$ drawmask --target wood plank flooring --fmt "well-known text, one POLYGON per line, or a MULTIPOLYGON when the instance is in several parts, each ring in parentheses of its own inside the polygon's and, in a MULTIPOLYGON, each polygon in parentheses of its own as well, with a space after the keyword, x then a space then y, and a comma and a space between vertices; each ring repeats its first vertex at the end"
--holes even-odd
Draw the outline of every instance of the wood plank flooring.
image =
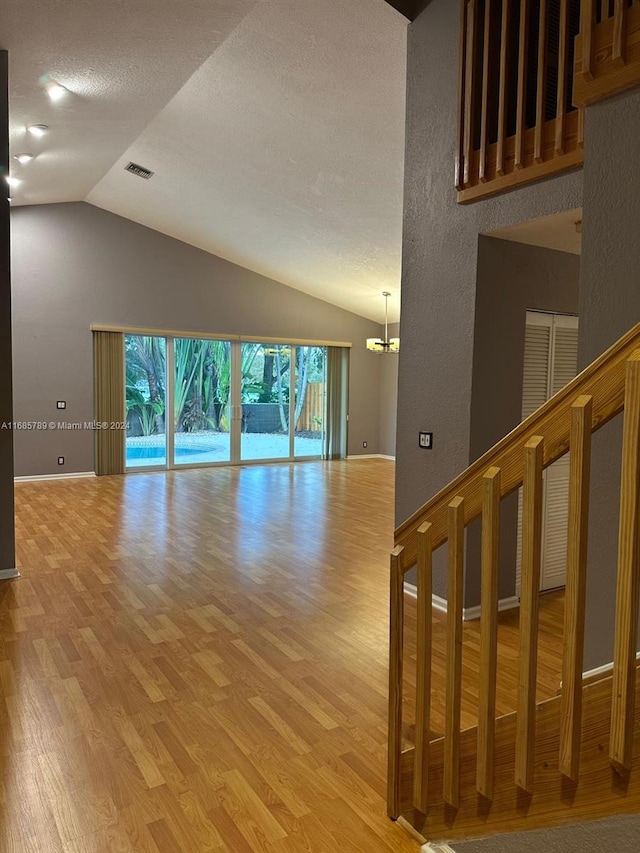
POLYGON ((4 696, 1 714, 0 850, 4 853, 55 853, 244 851, 416 851, 416 843, 385 817, 388 561, 393 529, 393 464, 382 459, 355 462, 213 469, 107 478, 17 484, 17 504, 20 580, 0 586, 0 679, 4 696))
MULTIPOLYGON (((540 601, 537 681, 536 701, 541 702, 558 694, 562 676, 562 658, 564 623, 564 589, 541 594, 540 601)), ((498 614, 498 656, 496 686, 496 717, 508 714, 517 709, 517 692, 519 637, 519 608, 498 614)), ((461 730, 476 726, 478 722, 480 655, 480 619, 463 623, 462 686, 461 730)), ((444 704, 446 664, 446 614, 433 610, 432 710, 431 717, 432 738, 444 735, 445 709, 444 704)), ((414 739, 416 664, 416 626, 417 604, 414 598, 405 595, 405 621, 404 738, 407 746, 413 745, 414 739)))
MULTIPOLYGON (((16 489, 20 580, 0 585, 0 762, 0 850, 4 853, 174 853, 208 851, 235 853, 358 853, 366 851, 417 851, 419 845, 385 817, 386 716, 388 623, 388 558, 393 536, 393 464, 383 459, 348 462, 228 468, 19 484, 16 489)), ((435 636, 441 637, 445 618, 437 614, 435 636)))

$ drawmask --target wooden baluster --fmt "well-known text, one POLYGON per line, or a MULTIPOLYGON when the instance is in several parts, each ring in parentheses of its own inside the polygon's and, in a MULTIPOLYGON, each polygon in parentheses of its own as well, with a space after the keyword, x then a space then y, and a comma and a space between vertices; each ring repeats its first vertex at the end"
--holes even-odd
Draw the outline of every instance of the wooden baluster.
POLYGON ((568 107, 567 99, 568 79, 569 13, 569 7, 568 0, 560 0, 558 72, 556 120, 555 147, 556 154, 563 154, 565 150, 565 118, 568 107))
POLYGON ((466 123, 466 93, 465 89, 466 77, 466 66, 467 58, 466 54, 467 32, 467 0, 460 0, 460 24, 459 47, 459 105, 458 128, 458 157, 456 167, 456 189, 460 190, 464 188, 466 123))
POLYGON ((446 713, 444 743, 444 770, 443 791, 444 801, 457 808, 459 799, 460 734, 462 671, 462 633, 464 578, 464 498, 456 497, 448 506, 448 561, 449 567, 447 621, 447 653, 445 694, 446 704, 446 713))
POLYGON ((465 51, 466 63, 465 74, 464 143, 464 182, 465 186, 471 182, 471 167, 473 136, 473 101, 475 85, 475 60, 477 5, 476 0, 468 0, 467 13, 466 47, 465 51))
POLYGON ((483 478, 481 585, 480 666, 480 676, 478 730, 477 791, 490 800, 493 795, 494 745, 496 692, 498 611, 498 592, 501 472, 499 468, 491 467, 483 478))
POLYGON ((540 0, 539 22, 538 57, 536 119, 534 146, 534 159, 537 164, 544 161, 543 140, 543 134, 545 121, 547 62, 547 0, 540 0))
POLYGON ((593 55, 594 51, 593 38, 593 32, 596 24, 595 5, 595 0, 581 0, 580 29, 580 35, 582 51, 581 64, 581 72, 584 79, 589 80, 593 79, 593 55))
POLYGON ((616 605, 610 758, 615 768, 622 773, 631 770, 636 681, 636 650, 638 625, 640 524, 638 519, 640 490, 640 351, 635 351, 627 364, 623 437, 616 605))
POLYGON ((390 649, 389 672, 389 711, 387 813, 393 819, 399 817, 401 809, 401 767, 403 710, 402 706, 403 692, 403 649, 404 627, 404 573, 403 546, 398 546, 391 552, 390 567, 390 649))
POLYGON ((498 127, 496 172, 498 176, 504 175, 507 109, 507 83, 508 61, 508 38, 510 14, 510 0, 503 0, 502 5, 501 37, 500 52, 500 72, 498 118, 498 127))
POLYGON ((582 678, 584 643, 589 499, 592 417, 592 397, 584 395, 575 400, 571 413, 569 499, 569 509, 563 667, 560 724, 559 770, 566 776, 577 782, 579 770, 582 714, 582 678))
POLYGON ((528 47, 529 32, 528 21, 529 0, 520 0, 520 16, 519 39, 517 98, 517 108, 515 154, 515 169, 520 169, 524 167, 524 141, 526 118, 526 95, 528 47))
POLYGON ((543 484, 543 458, 544 438, 535 435, 525 444, 524 463, 522 540, 522 565, 520 619, 520 637, 515 766, 515 783, 522 789, 532 793, 534 768, 538 622, 540 583, 543 484))
POLYGON ((447 599, 447 659, 445 693, 446 717, 444 735, 444 800, 452 806, 457 806, 460 789, 460 717, 462 697, 462 606, 464 598, 464 498, 456 497, 449 504, 448 522, 449 532, 449 579, 447 599))
POLYGON ((482 96, 481 119, 481 141, 479 165, 479 180, 483 182, 487 180, 486 175, 488 140, 489 102, 490 51, 491 21, 491 8, 492 0, 486 0, 485 10, 484 31, 483 60, 482 96))
POLYGON ((432 638, 432 560, 431 523, 424 523, 418 530, 417 612, 416 712, 414 774, 413 796, 415 808, 426 815, 428 806, 428 785, 431 694, 432 638))
POLYGON ((615 67, 620 67, 626 64, 626 41, 627 5, 626 0, 615 0, 614 13, 613 39, 612 52, 612 62, 615 67))

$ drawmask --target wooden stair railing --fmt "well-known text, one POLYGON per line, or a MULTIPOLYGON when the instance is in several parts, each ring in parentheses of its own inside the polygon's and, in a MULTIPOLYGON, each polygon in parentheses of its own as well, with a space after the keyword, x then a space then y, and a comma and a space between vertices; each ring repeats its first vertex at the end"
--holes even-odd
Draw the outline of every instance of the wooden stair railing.
POLYGON ((392 819, 410 811, 414 818, 428 815, 432 798, 440 799, 454 812, 469 791, 461 791, 462 620, 465 528, 477 517, 482 516, 480 674, 474 793, 492 801, 495 775, 499 517, 501 500, 522 486, 523 490, 522 573, 517 708, 513 738, 513 790, 535 794, 536 718, 537 645, 541 539, 543 470, 571 448, 565 621, 557 757, 558 773, 575 784, 579 783, 583 700, 582 667, 585 615, 586 557, 592 432, 624 410, 614 668, 612 676, 609 761, 618 773, 629 774, 632 764, 636 686, 636 645, 640 588, 640 323, 537 411, 428 502, 396 531, 396 545, 391 558, 391 631, 388 809, 392 819), (444 738, 437 750, 443 761, 435 792, 429 757, 435 743, 431 737, 432 553, 443 543, 448 542, 448 599, 444 738), (403 709, 404 577, 417 562, 417 625, 415 747, 407 752, 402 745, 403 709))

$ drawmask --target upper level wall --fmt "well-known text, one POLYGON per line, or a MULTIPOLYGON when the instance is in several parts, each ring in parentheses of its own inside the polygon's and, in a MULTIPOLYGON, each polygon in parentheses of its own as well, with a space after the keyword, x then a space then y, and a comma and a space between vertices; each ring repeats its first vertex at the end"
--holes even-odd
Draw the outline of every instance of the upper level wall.
MULTIPOLYGON (((378 453, 379 391, 380 360, 365 349, 365 338, 380 336, 381 326, 174 239, 84 203, 15 208, 12 212, 13 251, 15 420, 42 421, 60 420, 55 400, 68 400, 64 421, 90 421, 93 417, 92 337, 89 328, 91 323, 222 333, 348 341, 354 344, 351 354, 349 453, 378 453)), ((36 432, 16 433, 16 475, 59 473, 57 455, 66 457, 65 472, 93 470, 93 432, 36 432)))
MULTIPOLYGON (((402 297, 402 345, 400 354, 397 457, 396 519, 399 524, 469 464, 471 453, 471 411, 478 244, 479 234, 555 212, 582 206, 582 173, 576 172, 470 205, 458 206, 454 184, 457 132, 459 4, 448 0, 433 0, 409 28, 402 297), (420 428, 434 431, 434 450, 424 451, 417 446, 420 428)), ((443 568, 438 566, 434 575, 434 593, 447 594, 443 568)))

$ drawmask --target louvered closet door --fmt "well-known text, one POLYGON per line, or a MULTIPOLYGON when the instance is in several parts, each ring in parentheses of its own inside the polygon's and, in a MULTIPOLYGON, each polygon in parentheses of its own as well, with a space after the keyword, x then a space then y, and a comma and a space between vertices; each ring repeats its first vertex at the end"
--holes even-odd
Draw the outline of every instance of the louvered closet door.
MULTIPOLYGON (((578 329, 576 317, 528 312, 525 339, 522 420, 526 418, 575 377, 577 370, 577 351, 578 329)), ((541 589, 551 589, 565 584, 568 512, 569 472, 569 455, 567 454, 546 470, 544 476, 543 535, 541 577, 541 589)), ((522 489, 519 498, 516 579, 516 593, 520 593, 522 516, 522 489)))
MULTIPOLYGON (((545 486, 543 516, 543 543, 541 577, 541 588, 546 590, 565 585, 566 574, 566 559, 568 532, 569 452, 545 471, 545 486)), ((577 317, 555 317, 552 338, 550 373, 550 397, 558 392, 577 375, 577 348, 578 338, 577 317)))

